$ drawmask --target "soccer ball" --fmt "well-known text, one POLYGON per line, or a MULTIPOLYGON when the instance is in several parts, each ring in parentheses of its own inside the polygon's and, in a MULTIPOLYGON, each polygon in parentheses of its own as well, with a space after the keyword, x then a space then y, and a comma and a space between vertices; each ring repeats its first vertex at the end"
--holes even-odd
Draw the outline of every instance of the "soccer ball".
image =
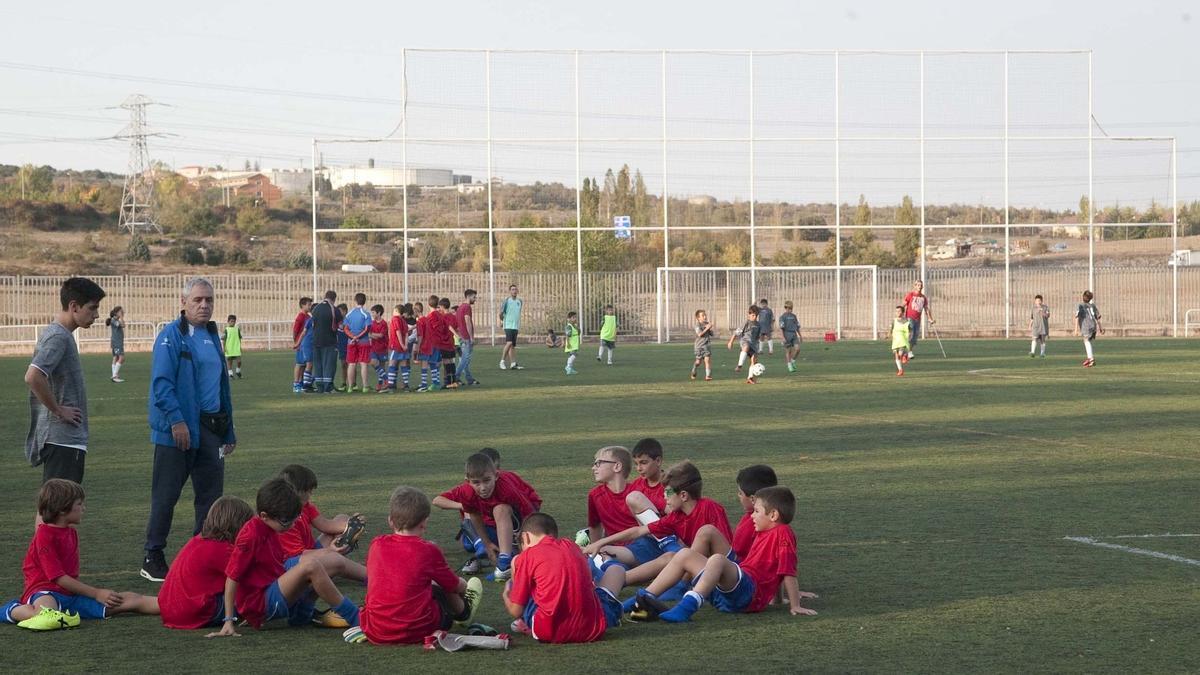
POLYGON ((764 364, 760 363, 755 363, 750 367, 749 374, 753 377, 759 377, 764 374, 766 369, 764 364))

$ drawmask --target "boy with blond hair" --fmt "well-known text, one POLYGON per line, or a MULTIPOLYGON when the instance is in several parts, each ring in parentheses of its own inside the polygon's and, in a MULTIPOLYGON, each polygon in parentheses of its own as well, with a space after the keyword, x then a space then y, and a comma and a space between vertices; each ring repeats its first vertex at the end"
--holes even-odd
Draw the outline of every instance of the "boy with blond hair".
POLYGON ((175 557, 162 585, 158 599, 163 626, 175 629, 194 629, 219 626, 223 617, 223 595, 226 569, 239 531, 254 515, 254 511, 244 500, 227 495, 218 499, 209 509, 200 533, 187 542, 175 557))

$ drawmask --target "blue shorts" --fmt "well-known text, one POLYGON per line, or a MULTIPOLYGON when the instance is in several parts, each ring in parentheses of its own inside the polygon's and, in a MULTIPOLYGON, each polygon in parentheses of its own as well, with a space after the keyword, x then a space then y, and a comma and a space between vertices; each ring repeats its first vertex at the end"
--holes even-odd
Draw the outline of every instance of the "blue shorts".
MULTIPOLYGON (((616 628, 620 623, 623 611, 620 601, 606 589, 597 586, 594 591, 599 600, 605 617, 607 628, 616 628)), ((533 620, 537 610, 537 604, 531 600, 526 604, 522 618, 528 627, 533 631, 533 620)))
POLYGON ((394 361, 408 361, 410 357, 408 351, 391 350, 388 356, 389 360, 394 361))
POLYGON ((106 608, 104 604, 92 598, 81 596, 50 591, 39 591, 31 594, 27 604, 32 604, 36 599, 48 595, 54 597, 58 604, 60 610, 72 612, 87 620, 101 620, 106 618, 106 608))
MULTIPOLYGON (((307 590, 297 599, 290 604, 282 593, 277 580, 267 589, 264 600, 265 605, 263 622, 286 618, 289 626, 303 626, 310 624, 315 612, 315 596, 311 589, 307 590)), ((298 560, 298 556, 293 557, 298 560)))
POLYGON ((337 351, 339 356, 339 360, 343 361, 347 361, 347 350, 348 348, 347 344, 338 343, 337 347, 337 351))
POLYGON ((303 347, 295 351, 295 365, 305 365, 313 361, 313 353, 311 348, 305 348, 303 347))
POLYGON ((386 363, 388 359, 388 352, 376 352, 371 354, 370 358, 375 361, 382 363, 386 363))
POLYGON ((626 547, 629 552, 633 554, 637 565, 641 565, 656 559, 666 552, 661 549, 657 540, 650 535, 645 535, 628 543, 626 547))
MULTIPOLYGON (((468 516, 462 520, 460 527, 461 542, 465 550, 470 553, 475 553, 475 544, 480 538, 474 527, 473 523, 468 516)), ((514 511, 513 518, 514 545, 520 541, 520 525, 523 519, 521 516, 514 511)), ((485 525, 486 531, 491 542, 499 544, 495 526, 485 525)))
POLYGON ((713 590, 708 599, 712 606, 720 611, 730 613, 739 613, 745 611, 754 597, 755 591, 755 582, 738 566, 738 580, 733 589, 723 591, 719 586, 713 590))
POLYGON ((441 358, 440 351, 436 350, 430 354, 423 354, 419 356, 419 360, 432 365, 440 364, 441 358))

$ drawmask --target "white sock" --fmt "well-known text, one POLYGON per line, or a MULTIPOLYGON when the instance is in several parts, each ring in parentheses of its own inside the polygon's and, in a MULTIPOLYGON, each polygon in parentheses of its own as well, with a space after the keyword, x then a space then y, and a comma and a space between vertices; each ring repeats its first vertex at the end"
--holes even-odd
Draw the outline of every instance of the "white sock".
POLYGON ((1046 342, 1042 341, 1040 345, 1040 352, 1042 356, 1045 356, 1046 350, 1046 342))
POLYGON ((773 339, 767 341, 768 349, 769 353, 773 354, 773 339))
POLYGON ((119 371, 119 366, 117 363, 113 363, 111 367, 112 372, 112 376, 110 377, 116 378, 119 371))
POLYGON ((691 596, 696 601, 698 606, 703 606, 704 602, 705 602, 704 597, 697 592, 693 590, 689 590, 684 596, 691 596))
POLYGON ((1084 342, 1086 353, 1088 359, 1093 359, 1094 357, 1092 344, 1090 340, 1085 339, 1084 342))
POLYGON ((746 361, 747 355, 746 351, 741 351, 739 354, 738 367, 742 367, 746 361))
POLYGON ((1037 338, 1033 338, 1031 342, 1031 354, 1034 354, 1036 350, 1038 343, 1038 342, 1037 338))
POLYGON ((235 372, 238 374, 240 374, 242 369, 241 369, 240 365, 239 367, 237 367, 235 372))
POLYGON ((895 363, 898 371, 902 372, 903 370, 902 364, 899 357, 895 357, 895 363))
POLYGON ((566 366, 568 369, 572 369, 576 358, 576 353, 572 352, 568 357, 566 366))
POLYGON ((601 344, 598 351, 598 355, 597 358, 599 359, 603 357, 605 349, 605 345, 601 344))
POLYGON ((647 509, 635 515, 635 519, 642 525, 645 526, 660 519, 658 514, 654 510, 647 509))
POLYGON ((229 376, 233 376, 234 374, 233 370, 228 370, 228 374, 229 376))

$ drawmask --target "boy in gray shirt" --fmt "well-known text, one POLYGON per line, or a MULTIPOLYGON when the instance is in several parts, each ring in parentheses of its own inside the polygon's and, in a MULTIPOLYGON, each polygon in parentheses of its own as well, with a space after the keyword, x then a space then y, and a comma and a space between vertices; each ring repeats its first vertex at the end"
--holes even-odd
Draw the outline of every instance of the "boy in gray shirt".
POLYGON ((52 478, 62 478, 82 483, 88 440, 87 400, 80 360, 73 333, 76 328, 88 328, 98 319, 100 302, 105 296, 103 289, 89 278, 70 278, 65 281, 60 290, 61 311, 57 319, 43 331, 36 345, 33 358, 24 378, 30 390, 30 426, 26 442, 26 455, 32 466, 43 465, 43 482, 52 478))
MULTIPOLYGON (((748 359, 752 366, 757 363, 758 351, 758 345, 760 341, 760 324, 758 319, 761 308, 757 305, 751 305, 748 309, 745 323, 730 337, 726 348, 731 350, 735 340, 739 342, 740 347, 739 360, 734 372, 740 372, 748 359)), ((753 375, 748 375, 746 383, 757 384, 756 380, 753 375)))
POLYGON ((784 313, 780 315, 779 324, 782 332, 783 342, 785 349, 788 372, 796 372, 795 361, 799 353, 800 343, 800 326, 797 316, 793 313, 793 302, 789 300, 784 303, 784 313))
POLYGON ((1075 334, 1084 338, 1086 357, 1083 367, 1093 367, 1095 363, 1092 342, 1098 333, 1102 335, 1105 331, 1100 323, 1101 316, 1096 306, 1092 301, 1094 297, 1090 290, 1085 290, 1082 295, 1082 302, 1078 304, 1076 315, 1076 327, 1075 334))
POLYGON ((759 332, 757 351, 763 353, 763 343, 765 342, 768 353, 773 355, 773 346, 772 333, 774 325, 774 313, 768 306, 768 299, 762 298, 759 302, 758 326, 759 332))
POLYGON ((1030 312, 1031 347, 1030 356, 1033 359, 1040 344, 1040 354, 1043 359, 1046 355, 1046 342, 1048 337, 1050 310, 1043 302, 1043 296, 1039 295, 1034 296, 1034 304, 1030 312))
POLYGON ((694 352, 695 360, 691 372, 690 379, 696 380, 698 367, 703 360, 705 367, 705 381, 711 381, 711 341, 714 333, 713 328, 707 317, 705 310, 696 310, 695 315, 696 322, 694 329, 696 336, 694 343, 694 352))

